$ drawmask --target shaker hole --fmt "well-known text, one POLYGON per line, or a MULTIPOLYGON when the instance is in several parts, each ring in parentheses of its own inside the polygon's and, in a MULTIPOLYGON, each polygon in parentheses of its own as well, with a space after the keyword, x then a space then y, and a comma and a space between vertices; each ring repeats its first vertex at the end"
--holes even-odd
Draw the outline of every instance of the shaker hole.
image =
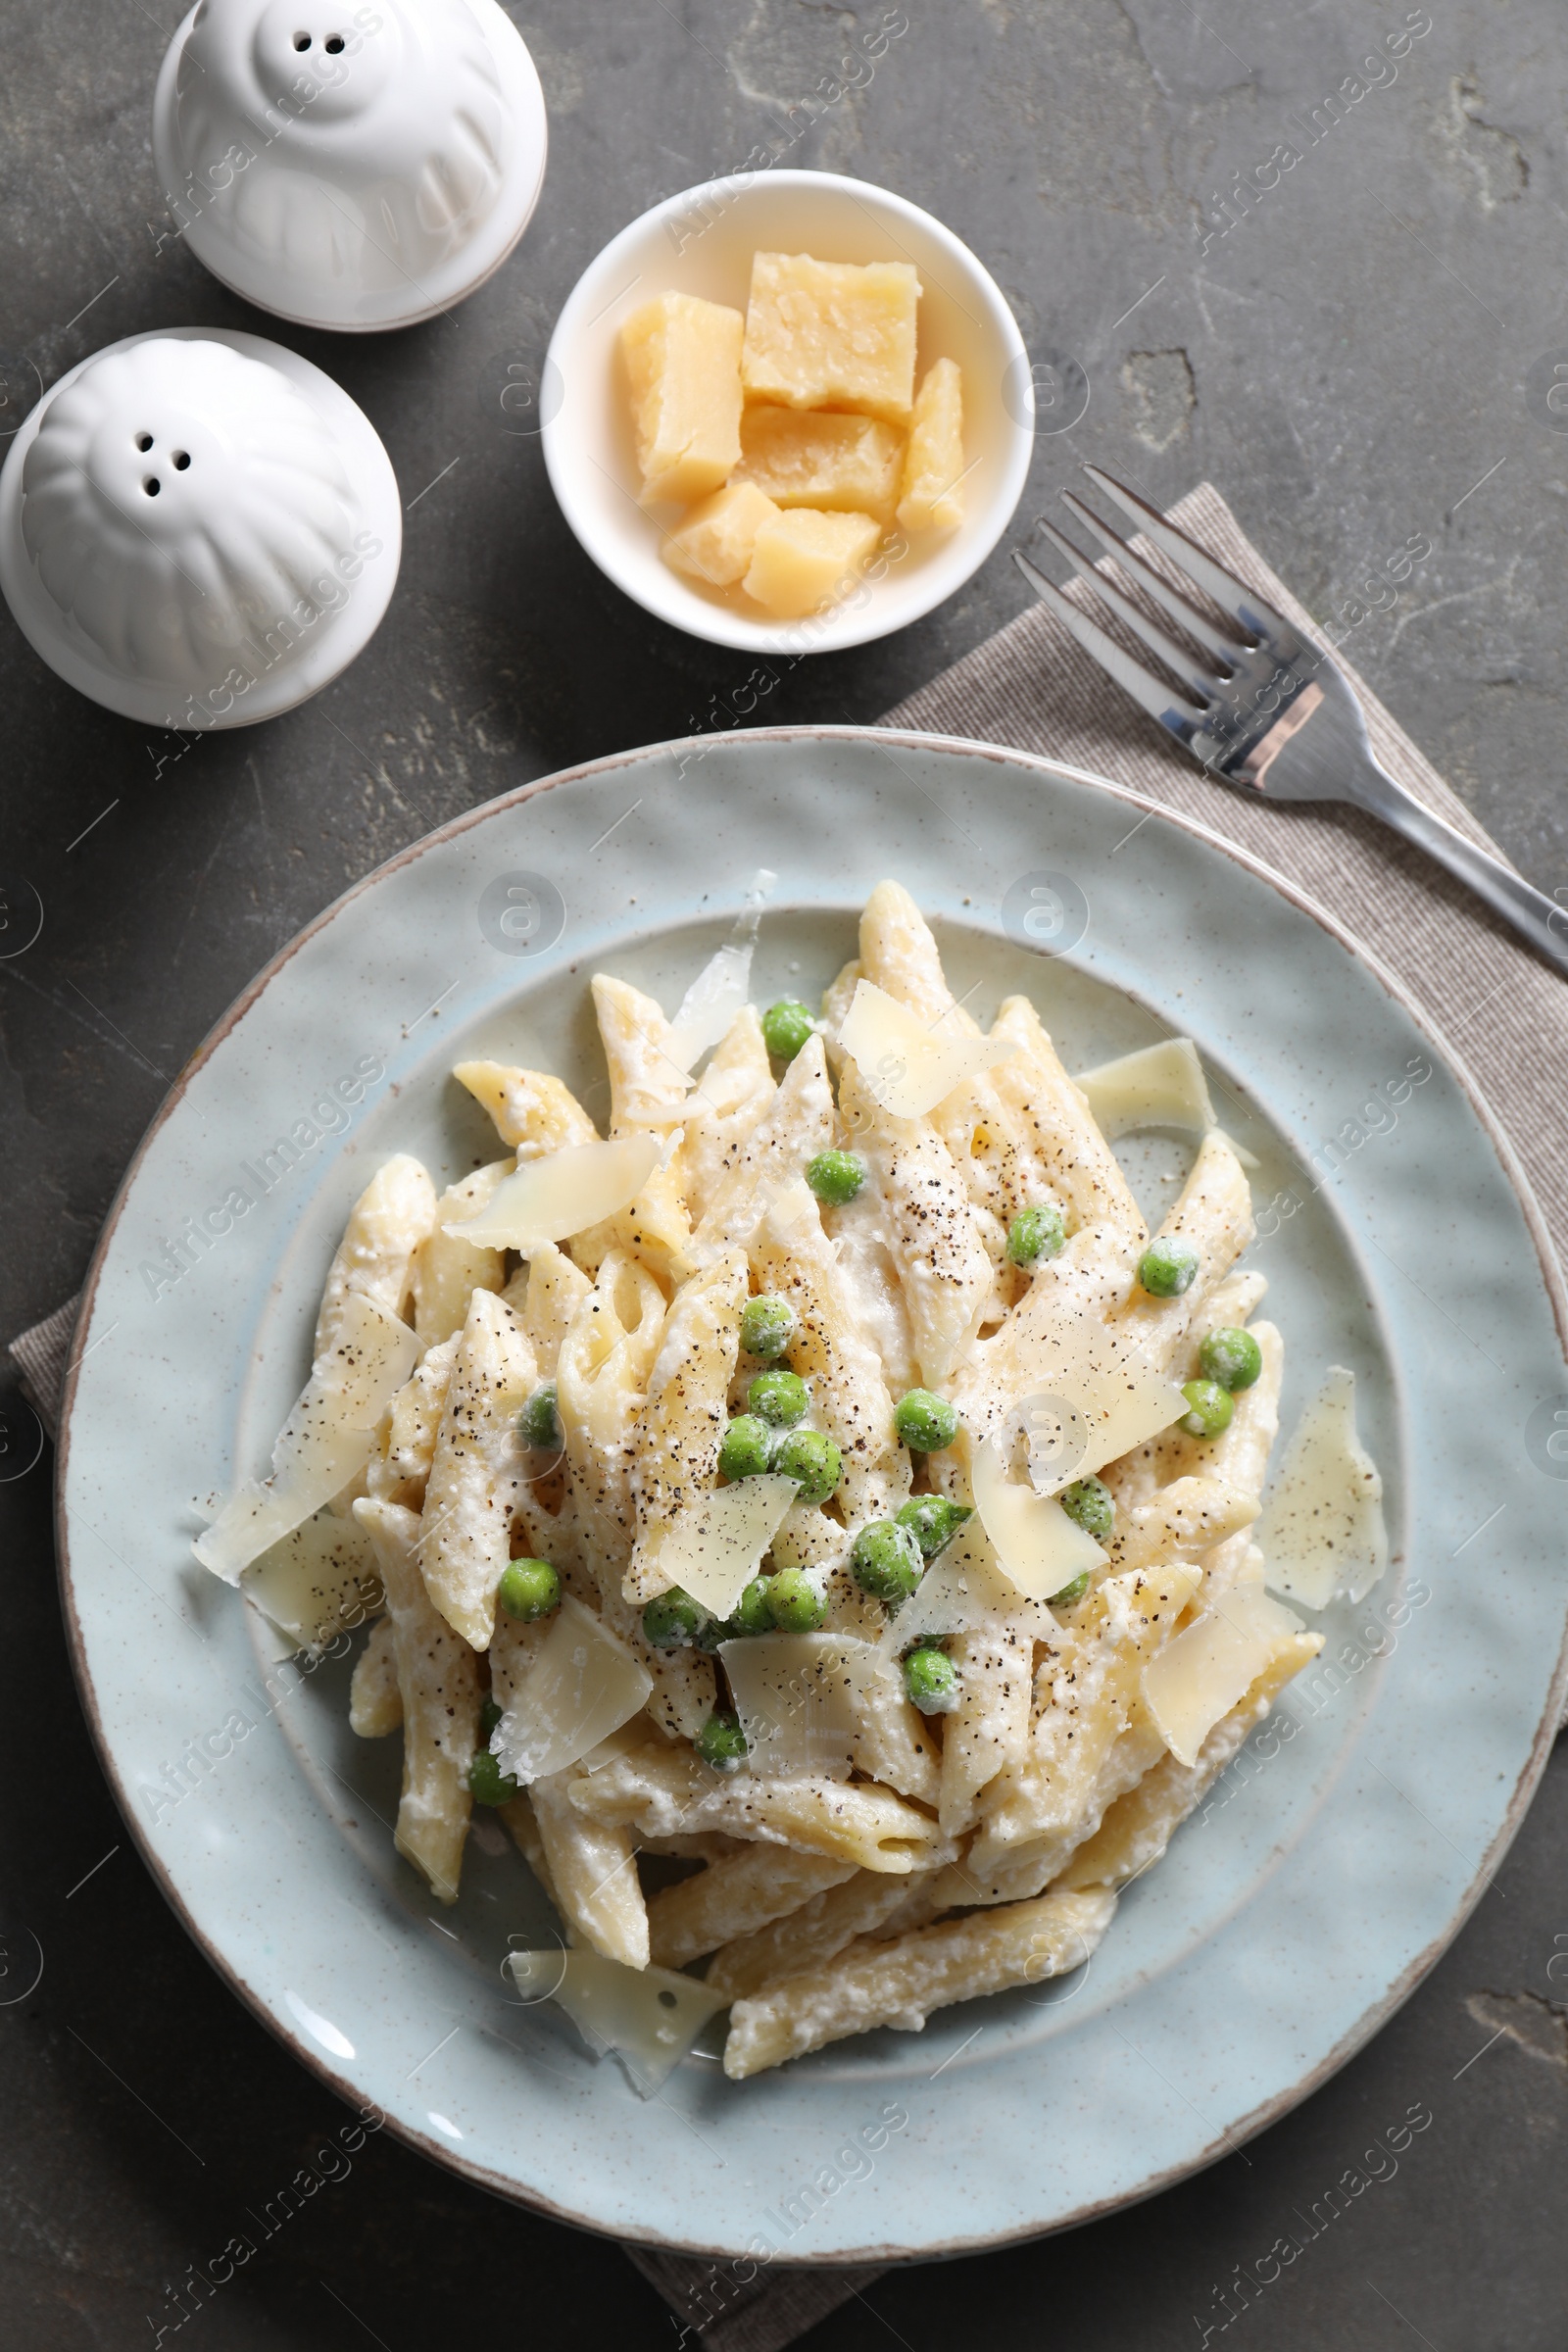
POLYGON ((135 437, 135 445, 138 451, 144 453, 150 450, 153 446, 153 437, 144 431, 139 433, 135 437))
POLYGON ((191 462, 189 454, 181 449, 172 453, 172 462, 176 470, 184 470, 188 468, 191 462))
POLYGON ((161 488, 160 478, 156 476, 149 476, 144 478, 142 486, 146 495, 153 497, 159 495, 161 488))
POLYGON ((307 32, 302 31, 295 33, 293 47, 300 53, 310 49, 312 36, 307 32))
POLYGON ((341 53, 345 47, 344 37, 339 34, 333 34, 326 39, 323 45, 327 53, 335 56, 341 53))

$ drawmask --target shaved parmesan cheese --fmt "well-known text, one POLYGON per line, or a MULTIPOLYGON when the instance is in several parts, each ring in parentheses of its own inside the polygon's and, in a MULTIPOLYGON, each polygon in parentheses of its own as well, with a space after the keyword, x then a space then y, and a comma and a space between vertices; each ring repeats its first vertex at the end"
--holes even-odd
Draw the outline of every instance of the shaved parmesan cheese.
POLYGON ((707 964, 689 988, 671 1023, 664 1051, 683 1072, 690 1073, 703 1054, 720 1042, 749 999, 752 942, 727 942, 707 964))
POLYGON ((1233 1709, 1267 1666, 1282 1641, 1300 1631, 1300 1621, 1259 1589, 1248 1587, 1225 1593, 1158 1652, 1142 1671, 1142 1698, 1160 1736, 1180 1764, 1192 1767, 1210 1730, 1233 1709))
POLYGON ((1320 1610, 1341 1593, 1358 1602, 1383 1574, 1388 1562, 1388 1541, 1382 1505, 1383 1483, 1378 1468, 1359 1441, 1355 1424, 1353 1371, 1331 1366, 1321 1391, 1305 1410, 1281 1462, 1279 1473, 1254 1533, 1265 1555, 1267 1584, 1307 1607, 1320 1610))
POLYGON ((919 1118, 931 1110, 958 1086, 1013 1055, 1018 1049, 1011 1040, 983 1038, 935 1029, 874 984, 860 978, 840 1033, 840 1045, 855 1062, 865 1085, 880 1107, 899 1118, 919 1118))
POLYGON ((596 2058, 613 2050, 638 2092, 646 2098, 657 2092, 713 2015, 728 2006, 729 1995, 711 1991, 694 1978, 653 1967, 638 1972, 586 1949, 511 1952, 509 1962, 517 1990, 530 2002, 552 1998, 564 2010, 596 2058))
POLYGON ((1004 1573, 1027 1598, 1047 1600, 1081 1574, 1106 1561, 1105 1551, 1053 1499, 1043 1499, 1030 1489, 1010 1484, 1002 1454, 993 1439, 987 1439, 974 1452, 970 1481, 977 1510, 1004 1573))
POLYGON ((692 1501, 668 1525, 650 1557, 659 1574, 687 1592, 714 1616, 727 1617, 752 1579, 799 1492, 798 1481, 770 1474, 745 1478, 692 1501))
POLYGON ((448 1236, 494 1249, 515 1249, 525 1255, 541 1241, 560 1242, 609 1218, 635 1200, 662 1159, 663 1145, 651 1135, 636 1135, 613 1140, 566 1147, 525 1164, 501 1183, 476 1217, 444 1226, 448 1236))
POLYGON ((503 1770, 525 1785, 574 1764, 641 1709, 653 1689, 652 1678, 624 1644, 587 1608, 568 1594, 534 1658, 521 1679, 489 1743, 503 1770))
POLYGON ((1182 1389, 1112 1333, 1073 1330, 1043 1342, 1032 1350, 1031 1367, 1041 1374, 1040 1387, 1011 1407, 1003 1426, 1004 1435, 1020 1425, 1030 1441, 1030 1478, 1038 1494, 1050 1494, 1148 1442, 1189 1409, 1182 1389))
POLYGON ((748 1765, 752 1773, 770 1778, 817 1776, 843 1781, 852 1768, 856 1736, 873 1714, 879 1699, 902 1699, 902 1681, 890 1656, 877 1644, 828 1631, 800 1635, 778 1634, 740 1639, 720 1644, 719 1652, 748 1745, 748 1765))
POLYGON ((1018 1590, 1005 1575, 980 1519, 967 1522, 926 1570, 914 1593, 901 1603, 884 1632, 879 1647, 900 1654, 915 1638, 943 1638, 1016 1613, 1019 1606, 1018 1590))
POLYGON ((369 1534, 354 1520, 323 1509, 268 1548, 243 1573, 238 1588, 298 1647, 321 1647, 343 1631, 359 1625, 384 1605, 381 1582, 369 1534))
POLYGON ((1196 1048, 1189 1038, 1173 1038, 1083 1072, 1075 1079, 1102 1135, 1110 1142, 1141 1127, 1168 1127, 1203 1135, 1216 1125, 1203 1070, 1196 1048))
POLYGON ((329 1348, 314 1362, 311 1378, 291 1411, 272 1450, 272 1475, 267 1483, 249 1482, 239 1488, 192 1548, 201 1564, 231 1585, 250 1564, 342 1491, 369 1459, 375 1425, 396 1393, 412 1373, 420 1349, 416 1335, 379 1301, 352 1288, 344 1293, 329 1348))
MULTIPOLYGON (((1145 1128, 1168 1128, 1202 1136, 1214 1131, 1217 1125, 1205 1076, 1195 1044, 1188 1038, 1172 1038, 1079 1074, 1075 1082, 1087 1098, 1092 1115, 1107 1142, 1145 1128)), ((1232 1147, 1244 1167, 1254 1168, 1259 1164, 1254 1155, 1232 1141, 1232 1147)))

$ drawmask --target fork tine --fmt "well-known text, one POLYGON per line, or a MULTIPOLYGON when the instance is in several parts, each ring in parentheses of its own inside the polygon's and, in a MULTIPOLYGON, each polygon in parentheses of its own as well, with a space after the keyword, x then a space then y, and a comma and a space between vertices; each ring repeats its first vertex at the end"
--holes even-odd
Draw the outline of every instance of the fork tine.
POLYGON ((1138 522, 1144 532, 1242 628, 1261 640, 1277 639, 1294 646, 1299 642, 1296 631, 1255 592, 1217 562, 1154 509, 1096 466, 1085 463, 1084 472, 1138 522))
POLYGON ((1134 577, 1194 639, 1218 660, 1233 667, 1244 649, 1236 639, 1225 635, 1175 591, 1131 546, 1103 523, 1070 491, 1060 492, 1062 503, 1130 575, 1134 577))
POLYGON ((1154 622, 1044 517, 1038 518, 1038 528, 1123 621, 1129 630, 1172 671, 1173 675, 1204 705, 1214 702, 1220 681, 1202 668, 1193 657, 1154 622))
POLYGON ((1013 550, 1013 561, 1036 594, 1091 657, 1154 719, 1185 742, 1202 724, 1202 713, 1135 661, 1102 628, 1072 603, 1020 551, 1013 550))

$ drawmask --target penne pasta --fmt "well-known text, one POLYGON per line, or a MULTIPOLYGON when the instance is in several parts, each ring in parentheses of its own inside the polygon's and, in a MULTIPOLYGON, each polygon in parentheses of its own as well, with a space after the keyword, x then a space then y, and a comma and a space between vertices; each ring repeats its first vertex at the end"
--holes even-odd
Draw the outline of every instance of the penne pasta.
POLYGON ((768 1845, 750 1844, 710 1864, 699 1874, 660 1892, 649 1905, 649 1939, 654 1963, 668 1968, 679 1968, 738 1938, 755 1934, 820 1893, 858 1875, 858 1866, 837 1855, 780 1850, 768 1845))
POLYGON ((514 1166, 510 1159, 489 1164, 447 1190, 437 1203, 431 1230, 415 1253, 413 1271, 416 1330, 422 1344, 435 1345, 464 1330, 474 1291, 500 1292, 506 1276, 503 1251, 474 1244, 447 1232, 445 1226, 476 1215, 514 1166))
POLYGON ((1079 1967, 1110 1925, 1118 1889, 1152 1865, 1321 1640, 1267 1597, 1256 1525, 1279 1416, 1284 1343, 1272 1322, 1251 1324, 1260 1370, 1231 1400, 1178 1395, 1203 1366, 1245 1378, 1248 1351, 1203 1341, 1255 1315, 1267 1283, 1240 1260, 1254 1233, 1247 1171, 1223 1133, 1208 1132, 1157 1238, 1192 1245, 1196 1276, 1146 1262, 1151 1237, 1126 1176, 1030 998, 956 999, 932 926, 901 884, 873 889, 820 1014, 742 1004, 755 920, 696 976, 675 1017, 622 976, 591 978, 610 1097, 592 1197, 580 1161, 530 1175, 547 1231, 523 1255, 458 1234, 515 1169, 601 1143, 600 1128, 562 1078, 494 1059, 463 1060, 454 1075, 491 1118, 504 1152, 440 1195, 418 1159, 389 1157, 355 1202, 320 1298, 312 1384, 277 1443, 272 1480, 225 1505, 228 1516, 326 1509, 366 1531, 387 1597, 351 1676, 350 1728, 366 1740, 404 1733, 396 1844, 443 1904, 456 1901, 473 1802, 492 1804, 608 2001, 618 1970, 650 1971, 707 1970, 702 1995, 732 2004, 724 2069, 736 2081, 882 2025, 917 2032, 934 2009, 1079 1967), (1051 1455, 1049 1431, 1078 1427, 1077 1469, 1051 1455), (693 1866, 646 1875, 650 1854, 693 1866))
POLYGON ((859 1941, 840 1952, 829 1966, 786 1981, 735 2001, 724 2058, 725 2074, 739 2080, 837 2040, 886 2025, 918 2033, 934 2010, 955 2002, 1044 1980, 1086 1964, 1114 1915, 1115 1895, 1105 1888, 1076 1892, 1049 1893, 1029 1902, 999 1906, 909 1933, 887 1943, 859 1941))
POLYGON ((473 1295, 455 1359, 427 1484, 419 1561, 431 1599, 450 1625, 478 1651, 488 1647, 494 1630, 497 1588, 510 1556, 512 1520, 526 1492, 517 1415, 535 1384, 535 1361, 516 1315, 487 1289, 473 1295))
POLYGON ((941 1840, 937 1823, 890 1790, 812 1778, 762 1780, 748 1774, 716 1774, 681 1746, 624 1756, 571 1787, 571 1800, 593 1819, 633 1827, 654 1835, 719 1829, 738 1836, 843 1858, 869 1870, 897 1874, 931 1865, 941 1840))
POLYGON ((825 1963, 858 1937, 873 1935, 907 1901, 910 1879, 856 1868, 847 1879, 813 1895, 774 1923, 738 1937, 716 1950, 704 1979, 710 1988, 738 1997, 825 1963))
POLYGON ((375 1298, 389 1312, 402 1318, 409 1295, 416 1254, 433 1229, 437 1207, 434 1186, 420 1161, 402 1153, 385 1162, 357 1200, 326 1277, 312 1348, 313 1360, 326 1353, 338 1334, 346 1292, 351 1286, 375 1298))
POLYGON ((404 1737, 403 1780, 395 1835, 397 1849, 423 1875, 440 1903, 455 1904, 471 1807, 467 1771, 477 1744, 482 1690, 475 1653, 431 1605, 418 1566, 420 1522, 414 1513, 396 1504, 367 1497, 356 1505, 355 1517, 370 1536, 386 1595, 402 1706, 404 1737))
POLYGON ((625 1598, 641 1604, 676 1581, 659 1565, 660 1544, 679 1513, 715 1484, 720 1444, 726 1423, 726 1397, 739 1352, 741 1312, 748 1294, 746 1257, 738 1249, 720 1254, 683 1286, 663 1324, 659 1350, 650 1371, 647 1395, 634 1431, 631 1488, 636 1513, 636 1542, 625 1581, 625 1598))
POLYGON ((595 1124, 564 1083, 552 1074, 476 1059, 456 1065, 453 1074, 489 1113, 503 1142, 514 1152, 518 1164, 564 1148, 580 1146, 598 1140, 595 1124))
POLYGON ((390 1616, 383 1616, 372 1626, 369 1638, 355 1664, 350 1692, 350 1728, 362 1739, 385 1738, 403 1725, 403 1699, 397 1676, 394 1624, 390 1616))
POLYGON ((610 1827, 588 1820, 570 1801, 570 1772, 535 1780, 528 1792, 546 1868, 552 1900, 577 1940, 626 1967, 643 1970, 650 1962, 649 1917, 636 1868, 634 1840, 624 1828, 610 1827))

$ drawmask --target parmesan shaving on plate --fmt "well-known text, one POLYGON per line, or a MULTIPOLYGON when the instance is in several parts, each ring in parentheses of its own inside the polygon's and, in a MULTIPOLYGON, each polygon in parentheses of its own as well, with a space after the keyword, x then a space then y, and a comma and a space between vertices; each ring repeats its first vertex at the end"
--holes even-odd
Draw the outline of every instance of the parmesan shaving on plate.
POLYGON ((738 919, 727 942, 718 950, 689 987, 671 1023, 663 1051, 688 1074, 705 1052, 720 1043, 749 1000, 751 963, 762 906, 777 878, 770 869, 759 868, 747 892, 748 908, 738 919))
POLYGON ((974 1450, 970 1481, 977 1510, 1004 1573, 1029 1599, 1046 1600, 1086 1572, 1105 1562, 1107 1555, 1089 1534, 1068 1517, 1057 1500, 1041 1498, 1032 1489, 1011 1484, 995 1439, 988 1439, 974 1450))
POLYGON ((653 1557, 659 1572, 716 1617, 728 1616, 753 1578, 798 1494, 798 1481, 764 1472, 700 1496, 683 1508, 662 1534, 653 1557))
POLYGON ((199 1562, 223 1581, 235 1585, 242 1571, 343 1490, 368 1460, 377 1419, 412 1373, 421 1351, 415 1334, 377 1300, 350 1287, 344 1294, 329 1347, 313 1364, 311 1378, 289 1414, 272 1451, 272 1476, 264 1484, 250 1480, 239 1488, 192 1547, 199 1562))
POLYGON ((1293 1435, 1254 1535, 1265 1555, 1267 1584, 1310 1609, 1321 1609, 1340 1594, 1358 1602, 1382 1576, 1388 1564, 1388 1540, 1382 1505, 1383 1482, 1356 1432, 1353 1371, 1334 1365, 1293 1435))
POLYGON ((883 1109, 899 1118, 922 1118, 958 1086, 1012 1056, 1018 1049, 1013 1041, 938 1031, 874 984, 860 978, 840 1033, 841 1048, 855 1062, 868 1091, 883 1109))
POLYGON ((1267 1667, 1282 1642, 1300 1631, 1300 1621, 1259 1588, 1242 1587, 1225 1593, 1155 1655, 1143 1670, 1141 1689, 1144 1702, 1158 1733, 1180 1764, 1191 1768, 1211 1729, 1234 1708, 1267 1667))
POLYGON ((382 1607, 382 1586, 370 1538, 355 1521, 322 1509, 268 1548, 242 1574, 238 1588, 296 1647, 318 1648, 382 1607))
MULTIPOLYGON (((1177 1036, 1079 1074, 1074 1081, 1087 1099, 1092 1115, 1106 1140, 1112 1142, 1129 1133, 1146 1128, 1168 1128, 1200 1136, 1213 1132, 1217 1125, 1207 1084, 1196 1045, 1188 1038, 1177 1036)), ((1256 1157, 1233 1143, 1232 1148, 1245 1167, 1257 1167, 1256 1157)))
POLYGON ((1074 1081, 1086 1097, 1095 1121, 1108 1142, 1142 1127, 1162 1126, 1203 1134, 1216 1125, 1203 1069, 1193 1041, 1179 1036, 1122 1056, 1078 1075, 1074 1081))
POLYGON ((889 1657, 879 1645, 831 1631, 799 1635, 775 1634, 724 1642, 719 1651, 748 1745, 751 1772, 772 1778, 818 1776, 838 1780, 850 1777, 856 1736, 880 1700, 902 1701, 902 1683, 889 1657))
POLYGON ((613 2050, 639 2095, 653 2097, 694 2043, 710 2019, 728 2005, 728 1995, 711 1991, 692 1977, 651 1966, 638 1972, 584 1947, 570 1950, 514 1951, 507 1956, 516 1989, 530 2002, 551 1998, 564 2010, 596 2057, 613 2050))
POLYGON ((492 1737, 491 1747, 503 1770, 523 1785, 562 1771, 583 1757, 642 1708, 654 1687, 651 1676, 613 1633, 576 1599, 567 1594, 492 1737))
POLYGON ((495 1249, 514 1249, 525 1255, 541 1241, 560 1242, 610 1218, 636 1199, 662 1158, 664 1146, 651 1135, 634 1136, 566 1147, 525 1164, 501 1182, 487 1203, 474 1218, 445 1226, 448 1236, 495 1249))

